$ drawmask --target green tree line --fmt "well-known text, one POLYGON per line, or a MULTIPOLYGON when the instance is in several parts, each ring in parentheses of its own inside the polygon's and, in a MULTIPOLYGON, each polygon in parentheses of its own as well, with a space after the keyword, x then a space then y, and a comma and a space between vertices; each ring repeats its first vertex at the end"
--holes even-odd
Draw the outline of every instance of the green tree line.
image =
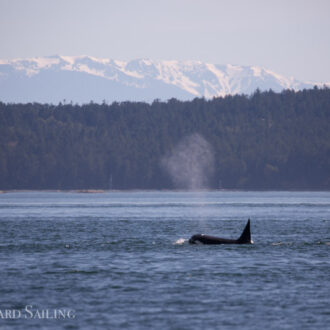
POLYGON ((61 103, 57 105, 33 103, 22 104, 0 103, 0 189, 109 189, 170 189, 175 187, 161 165, 161 159, 166 155, 186 136, 197 133, 204 137, 212 147, 215 159, 215 170, 210 181, 210 188, 247 189, 330 189, 330 88, 316 88, 300 91, 286 90, 280 93, 256 91, 252 96, 238 95, 209 99, 197 98, 189 102, 171 99, 166 102, 156 100, 151 104, 140 102, 130 102, 76 105, 61 103))

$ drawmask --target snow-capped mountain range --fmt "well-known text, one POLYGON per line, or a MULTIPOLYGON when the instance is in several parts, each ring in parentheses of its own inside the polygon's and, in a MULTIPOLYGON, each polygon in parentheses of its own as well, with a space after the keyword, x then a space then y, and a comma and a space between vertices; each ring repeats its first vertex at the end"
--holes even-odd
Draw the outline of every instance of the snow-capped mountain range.
POLYGON ((302 82, 289 78, 284 77, 264 68, 252 66, 223 65, 207 63, 199 61, 175 61, 140 59, 125 61, 98 58, 87 56, 50 56, 21 59, 0 59, 0 101, 7 102, 38 102, 57 103, 64 100, 80 103, 94 102, 133 101, 145 101, 149 102, 157 98, 163 100, 174 98, 185 100, 201 97, 209 98, 231 94, 251 94, 257 89, 279 91, 286 89, 298 90, 324 84, 302 82))

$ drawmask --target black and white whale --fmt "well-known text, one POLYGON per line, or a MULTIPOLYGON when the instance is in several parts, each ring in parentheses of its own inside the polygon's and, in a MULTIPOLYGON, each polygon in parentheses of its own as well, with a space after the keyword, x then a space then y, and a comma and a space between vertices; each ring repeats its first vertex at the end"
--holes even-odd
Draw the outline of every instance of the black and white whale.
POLYGON ((229 239, 212 236, 202 234, 198 234, 194 235, 189 239, 189 243, 194 244, 200 244, 198 243, 207 244, 253 244, 253 241, 251 240, 250 225, 250 219, 249 219, 241 235, 238 239, 229 239))

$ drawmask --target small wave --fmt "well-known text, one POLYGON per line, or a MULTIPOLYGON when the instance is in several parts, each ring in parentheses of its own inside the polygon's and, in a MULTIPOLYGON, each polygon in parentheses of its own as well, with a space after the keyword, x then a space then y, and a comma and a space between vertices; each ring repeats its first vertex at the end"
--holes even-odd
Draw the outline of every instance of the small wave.
POLYGON ((183 245, 187 240, 188 239, 180 238, 172 244, 177 245, 183 245))
POLYGON ((320 245, 330 245, 330 242, 326 242, 318 241, 317 244, 320 245))
POLYGON ((97 274, 103 271, 104 270, 97 270, 99 269, 91 270, 80 270, 72 269, 74 270, 69 270, 65 272, 68 274, 84 274, 86 275, 97 274))

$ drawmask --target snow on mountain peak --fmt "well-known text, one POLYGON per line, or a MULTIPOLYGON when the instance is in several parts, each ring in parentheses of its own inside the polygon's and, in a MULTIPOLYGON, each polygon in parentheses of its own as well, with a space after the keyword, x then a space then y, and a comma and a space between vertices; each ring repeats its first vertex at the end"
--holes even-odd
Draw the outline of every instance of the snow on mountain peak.
POLYGON ((84 55, 78 56, 56 56, 10 59, 12 60, 0 59, 0 99, 6 101, 18 101, 25 100, 53 102, 64 98, 83 103, 86 99, 96 101, 106 99, 110 101, 133 100, 141 100, 150 101, 155 98, 164 99, 175 97, 181 99, 190 99, 196 97, 204 97, 209 98, 231 94, 251 94, 257 89, 278 91, 289 88, 294 89, 311 88, 314 84, 300 82, 292 78, 286 78, 267 69, 255 66, 223 65, 190 60, 189 61, 138 59, 127 61, 99 58, 84 55), (19 84, 13 83, 19 78, 19 84), (50 89, 57 88, 56 92, 50 89))

